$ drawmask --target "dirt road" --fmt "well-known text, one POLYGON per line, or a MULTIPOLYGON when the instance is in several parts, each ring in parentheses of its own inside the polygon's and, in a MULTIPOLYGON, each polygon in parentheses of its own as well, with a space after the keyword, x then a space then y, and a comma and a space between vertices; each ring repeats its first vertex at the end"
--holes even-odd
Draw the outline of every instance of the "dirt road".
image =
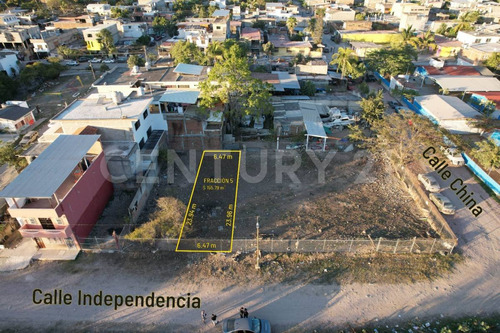
MULTIPOLYGON (((96 293, 101 289, 105 294, 132 295, 146 295, 151 293, 175 296, 190 294, 201 298, 202 308, 210 314, 215 313, 222 319, 236 316, 240 306, 248 307, 250 315, 270 319, 275 332, 285 332, 295 328, 299 332, 321 325, 340 325, 388 320, 395 321, 431 317, 469 315, 492 312, 500 308, 500 282, 499 247, 500 205, 488 196, 465 169, 455 169, 484 200, 485 213, 476 218, 462 207, 450 224, 459 238, 459 248, 467 258, 453 273, 432 282, 424 282, 408 285, 362 284, 342 285, 287 285, 283 284, 239 287, 231 284, 222 287, 208 277, 205 284, 193 284, 188 280, 178 282, 162 270, 147 272, 139 269, 134 271, 127 268, 98 267, 84 271, 76 264, 42 263, 23 271, 1 274, 0 295, 0 328, 33 326, 41 330, 49 326, 65 331, 74 325, 83 329, 120 329, 124 331, 203 332, 220 332, 220 328, 200 323, 200 309, 179 309, 122 307, 117 310, 107 307, 67 305, 35 305, 32 301, 32 290, 39 288, 46 292, 61 288, 75 297, 80 289, 86 293, 96 293)), ((158 267, 166 264, 158 261, 158 267)))

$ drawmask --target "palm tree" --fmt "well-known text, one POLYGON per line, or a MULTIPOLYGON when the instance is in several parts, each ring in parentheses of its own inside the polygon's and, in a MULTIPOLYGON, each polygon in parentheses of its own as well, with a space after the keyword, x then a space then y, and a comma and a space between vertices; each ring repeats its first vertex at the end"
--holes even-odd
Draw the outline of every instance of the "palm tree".
POLYGON ((428 51, 429 49, 434 50, 437 46, 435 40, 435 36, 433 32, 429 30, 422 35, 417 38, 416 43, 417 49, 425 51, 428 51))
POLYGON ((411 24, 410 26, 406 27, 408 28, 402 30, 400 34, 402 38, 403 44, 407 44, 415 46, 417 38, 415 36, 415 30, 411 24))
POLYGON ((214 42, 210 43, 206 49, 205 55, 207 64, 209 65, 213 65, 217 60, 221 60, 223 55, 224 48, 223 44, 219 41, 212 41, 214 42))
POLYGON ((337 65, 337 72, 341 71, 341 79, 343 79, 346 74, 348 75, 355 72, 357 68, 357 64, 358 58, 355 53, 353 49, 339 47, 337 53, 335 53, 332 57, 331 65, 337 65))
POLYGON ((293 34, 294 29, 297 25, 297 20, 296 18, 292 16, 293 17, 289 17, 286 22, 286 25, 288 29, 290 36, 293 34))

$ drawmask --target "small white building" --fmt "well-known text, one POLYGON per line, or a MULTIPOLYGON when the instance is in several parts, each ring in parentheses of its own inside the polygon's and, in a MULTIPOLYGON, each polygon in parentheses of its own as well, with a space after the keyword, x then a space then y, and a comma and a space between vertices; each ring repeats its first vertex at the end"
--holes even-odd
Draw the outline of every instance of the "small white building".
POLYGON ((88 13, 93 13, 98 14, 103 16, 107 16, 111 15, 111 5, 104 3, 96 3, 94 4, 88 4, 86 8, 88 13))
POLYGON ((19 19, 16 15, 10 14, 0 14, 0 26, 5 26, 10 27, 15 26, 20 24, 20 20, 19 19))
POLYGON ((457 36, 457 40, 461 42, 466 46, 469 46, 473 44, 491 43, 495 43, 500 42, 500 34, 495 32, 487 31, 483 32, 479 31, 462 31, 464 30, 458 32, 457 36))
POLYGON ((213 0, 209 2, 209 5, 212 6, 218 7, 220 9, 226 9, 226 0, 213 0))
POLYGON ((136 39, 142 36, 147 34, 147 24, 144 22, 134 23, 136 22, 133 22, 129 23, 121 23, 118 25, 118 29, 120 33, 122 38, 125 38, 136 39))
POLYGON ((462 134, 479 133, 480 129, 471 126, 470 121, 481 115, 479 112, 456 96, 436 95, 427 95, 425 96, 417 96, 414 100, 414 104, 421 113, 443 128, 455 134, 462 134))
POLYGON ((0 71, 5 71, 8 76, 12 77, 19 74, 20 71, 18 58, 17 57, 17 53, 16 51, 6 50, 0 50, 0 71))

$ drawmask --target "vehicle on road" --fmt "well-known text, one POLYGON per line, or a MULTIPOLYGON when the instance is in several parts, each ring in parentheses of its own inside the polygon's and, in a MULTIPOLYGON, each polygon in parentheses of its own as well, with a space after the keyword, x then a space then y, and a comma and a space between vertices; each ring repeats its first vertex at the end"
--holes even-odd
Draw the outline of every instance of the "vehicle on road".
POLYGON ((102 63, 115 63, 115 60, 111 58, 106 59, 102 60, 102 63))
POLYGON ((377 80, 378 79, 374 76, 376 75, 371 74, 367 74, 366 77, 366 82, 376 82, 377 80))
POLYGON ((430 200, 434 203, 440 212, 447 215, 451 215, 455 214, 455 208, 451 201, 444 195, 440 193, 430 193, 429 196, 430 200))
POLYGON ((93 58, 88 61, 91 63, 101 63, 102 61, 102 59, 100 58, 93 58))
POLYGON ((454 166, 462 166, 466 163, 465 162, 458 148, 454 147, 445 147, 441 146, 440 148, 443 153, 446 157, 452 164, 454 166))
POLYGON ((79 64, 79 62, 75 60, 69 60, 65 62, 65 65, 70 66, 78 66, 79 64))
POLYGON ((389 101, 388 104, 391 108, 395 110, 397 108, 395 107, 402 106, 399 102, 395 101, 389 101))
POLYGON ((222 329, 223 333, 237 333, 241 332, 250 333, 271 333, 271 327, 269 321, 263 319, 259 319, 254 317, 255 318, 247 318, 227 319, 222 321, 222 329))
POLYGON ((119 63, 122 63, 127 62, 127 57, 125 56, 119 56, 121 57, 117 57, 116 61, 119 63))
POLYGON ((292 144, 286 145, 286 149, 289 150, 297 150, 304 149, 305 147, 305 145, 300 143, 296 143, 292 144))
POLYGON ((324 48, 323 49, 323 53, 329 53, 330 51, 330 49, 326 47, 324 48))
POLYGON ((19 145, 24 147, 24 146, 28 145, 36 140, 38 136, 38 132, 36 131, 28 131, 23 137, 19 143, 19 145))
POLYGON ((82 56, 78 58, 78 61, 81 62, 87 62, 91 59, 93 59, 86 56, 82 56))
POLYGON ((440 188, 439 184, 435 178, 431 176, 423 174, 418 174, 418 179, 424 186, 427 191, 432 192, 439 192, 441 188, 440 188))

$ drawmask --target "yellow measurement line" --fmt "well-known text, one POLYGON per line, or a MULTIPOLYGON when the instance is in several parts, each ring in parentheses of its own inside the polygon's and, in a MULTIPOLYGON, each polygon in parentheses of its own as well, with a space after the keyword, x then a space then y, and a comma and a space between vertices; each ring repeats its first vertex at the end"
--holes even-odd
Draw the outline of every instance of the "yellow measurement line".
POLYGON ((217 252, 228 253, 232 252, 233 239, 234 235, 235 218, 237 197, 239 180, 239 175, 241 160, 241 150, 205 150, 202 155, 191 194, 181 230, 175 252, 193 252, 197 253, 202 252, 217 252), (230 243, 230 248, 228 251, 216 250, 200 250, 196 249, 194 250, 179 250, 179 246, 186 221, 188 213, 191 207, 191 202, 197 182, 202 163, 204 159, 205 153, 238 153, 238 165, 236 179, 236 186, 234 203, 233 210, 233 219, 230 243))
POLYGON ((191 203, 192 199, 196 186, 198 178, 199 173, 201 169, 202 164, 204 159, 205 151, 202 154, 201 160, 198 168, 196 176, 194 185, 193 186, 188 205, 186 212, 181 230, 177 244, 176 248, 176 252, 179 252, 178 248, 180 243, 186 221, 188 214, 188 213, 191 209, 191 203))

